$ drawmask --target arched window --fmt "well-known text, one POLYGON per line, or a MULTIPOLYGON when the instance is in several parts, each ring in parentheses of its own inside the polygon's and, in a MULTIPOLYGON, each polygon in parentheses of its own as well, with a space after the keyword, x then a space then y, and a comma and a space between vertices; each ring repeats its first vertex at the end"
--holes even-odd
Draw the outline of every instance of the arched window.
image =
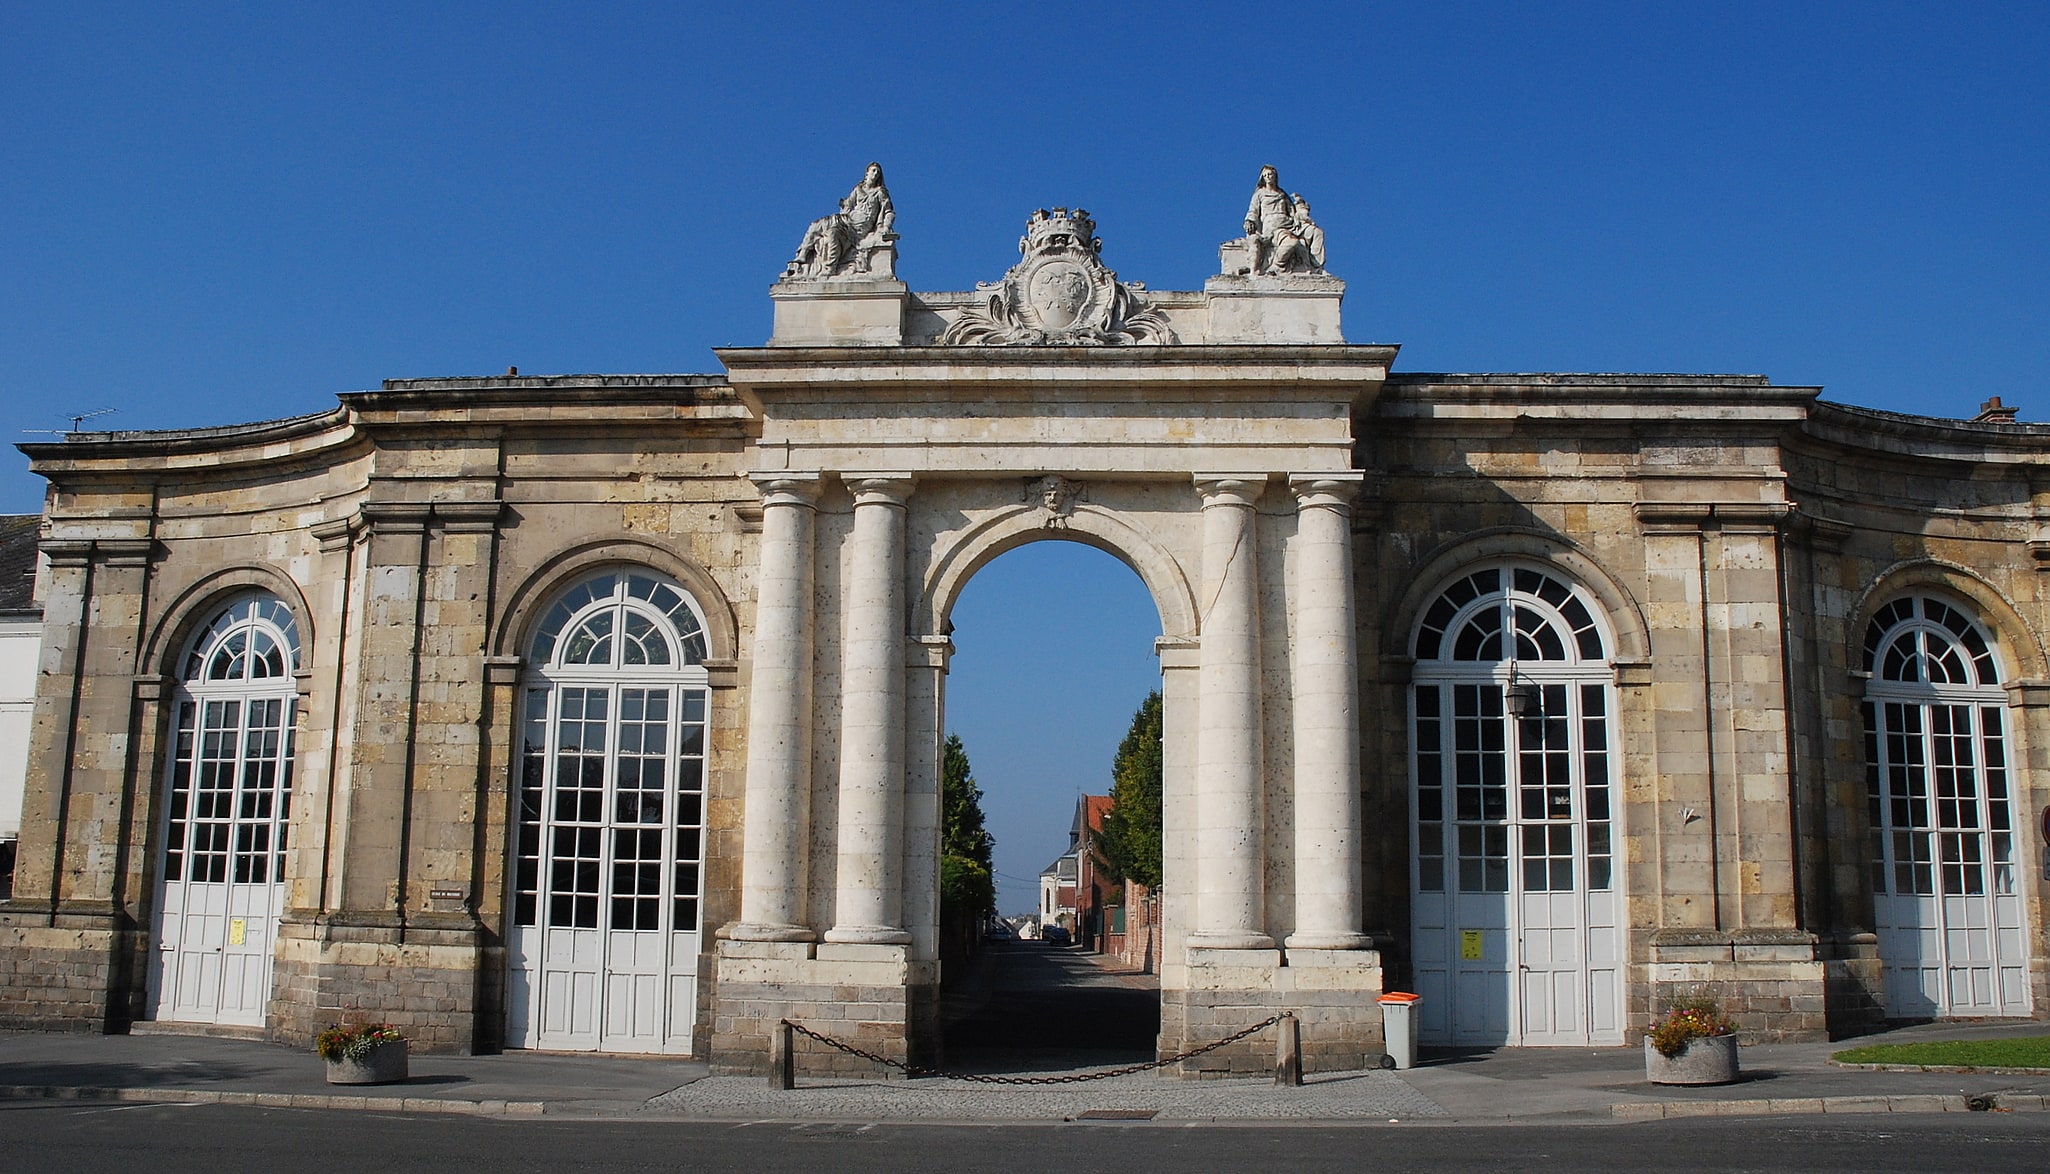
POLYGON ((171 1020, 262 1024, 270 982, 270 949, 282 897, 292 777, 296 692, 294 677, 300 666, 300 633, 285 602, 265 592, 246 592, 219 604, 184 651, 172 700, 174 717, 165 798, 158 915, 159 949, 150 984, 156 1018, 171 1020))
POLYGON ((2026 953, 2015 876, 2015 838, 2005 715, 2007 703, 1992 640, 1962 606, 1930 596, 1907 596, 1881 608, 1867 627, 1863 645, 1865 754, 1872 882, 1890 1012, 1901 1016, 2027 1014, 2026 953))
POLYGON ((1418 983, 1444 1010, 1424 1013, 1427 1036, 1450 1042, 1570 1043, 1621 1040, 1612 760, 1613 674, 1607 659, 1608 638, 1590 599, 1546 566, 1506 563, 1476 569, 1450 584, 1426 610, 1415 631, 1412 697, 1414 901, 1418 983))
POLYGON ((527 644, 529 672, 522 690, 522 723, 512 903, 514 951, 508 1037, 516 1046, 650 1052, 688 1052, 694 1014, 709 698, 704 621, 679 584, 652 570, 624 567, 591 574, 561 593, 544 612, 527 644))

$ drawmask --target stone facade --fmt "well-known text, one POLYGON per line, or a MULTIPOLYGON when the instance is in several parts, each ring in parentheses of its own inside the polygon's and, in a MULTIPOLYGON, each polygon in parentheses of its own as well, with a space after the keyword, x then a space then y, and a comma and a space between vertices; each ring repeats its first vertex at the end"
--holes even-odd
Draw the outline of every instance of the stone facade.
MULTIPOLYGON (((1888 1013, 1865 727, 1867 629, 1891 602, 1923 591, 1958 603, 1989 633, 2001 670, 2014 892, 2028 1012, 2050 1010, 2039 811, 2050 805, 2043 569, 2050 561, 2050 427, 1903 417, 1836 405, 1756 377, 1390 374, 1396 348, 1343 343, 1340 279, 1318 271, 1252 275, 1229 269, 1195 292, 1145 291, 1102 266, 1087 213, 1036 213, 1012 273, 977 293, 910 293, 879 236, 868 266, 811 261, 777 284, 769 345, 720 351, 721 375, 395 380, 313 416, 231 429, 107 434, 24 448, 53 486, 42 546, 48 589, 17 894, 0 911, 0 1023, 113 1030, 162 1012, 163 876, 172 843, 171 763, 189 758, 189 655, 219 601, 252 592, 283 602, 299 634, 289 830, 260 1030, 291 1041, 338 1017, 388 1018, 430 1050, 476 1050, 576 1035, 577 1001, 531 1003, 569 1027, 526 1023, 521 932, 523 789, 541 768, 535 633, 568 587, 607 569, 639 568, 688 594, 703 630, 702 845, 690 877, 695 955, 663 962, 671 1042, 734 1072, 764 1070, 775 1024, 786 1017, 898 1060, 939 1059, 938 798, 951 606, 981 565, 1032 540, 1088 542, 1130 564, 1158 605, 1166 733, 1166 871, 1159 932, 1163 1057, 1292 1009, 1310 1070, 1359 1067, 1383 1050, 1378 994, 1420 979, 1415 633, 1446 586, 1477 566, 1541 566, 1599 612, 1613 811, 1620 1019, 1579 1039, 1621 1044, 1672 994, 1714 990, 1753 1038, 1853 1032, 1888 1013)), ((1183 1063, 1190 1075, 1264 1069, 1272 1045, 1256 1039, 1183 1063)), ((805 1045, 802 1067, 855 1071, 856 1061, 805 1045)))

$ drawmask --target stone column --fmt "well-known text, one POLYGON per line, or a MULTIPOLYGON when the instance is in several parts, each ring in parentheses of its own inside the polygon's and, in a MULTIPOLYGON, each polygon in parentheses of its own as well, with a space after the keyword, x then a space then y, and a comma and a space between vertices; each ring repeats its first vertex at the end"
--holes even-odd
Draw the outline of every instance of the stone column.
POLYGON ((1361 821, 1356 634, 1350 536, 1350 502, 1360 489, 1361 473, 1295 476, 1290 483, 1298 503, 1298 536, 1291 590, 1295 616, 1292 656, 1294 738, 1295 928, 1285 943, 1294 950, 1346 950, 1366 948, 1371 942, 1361 931, 1361 821))
POLYGON ((848 578, 842 605, 841 741, 835 924, 825 935, 829 944, 904 945, 912 939, 902 927, 901 866, 903 827, 906 611, 904 585, 906 500, 915 482, 907 475, 858 475, 844 478, 855 499, 848 578))
POLYGON ((1262 929, 1260 661, 1255 503, 1265 487, 1261 475, 1197 475, 1196 484, 1203 497, 1203 566, 1196 793, 1197 886, 1196 931, 1188 940, 1192 947, 1219 949, 1271 949, 1275 943, 1262 929))
POLYGON ((815 505, 820 488, 817 474, 778 473, 755 478, 764 498, 749 696, 740 922, 729 928, 726 937, 759 941, 810 941, 815 935, 805 916, 805 862, 809 847, 814 658, 813 607, 815 505))

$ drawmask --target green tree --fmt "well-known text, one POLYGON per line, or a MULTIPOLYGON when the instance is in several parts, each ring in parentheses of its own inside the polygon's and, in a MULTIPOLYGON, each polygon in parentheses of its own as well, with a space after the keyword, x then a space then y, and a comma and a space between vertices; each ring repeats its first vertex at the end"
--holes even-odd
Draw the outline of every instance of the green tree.
POLYGON ((980 803, 982 793, 974 781, 968 757, 959 735, 951 733, 944 744, 942 767, 942 908, 979 919, 995 913, 992 852, 995 838, 987 831, 980 803))
POLYGON ((1127 734, 1116 753, 1112 768, 1111 807, 1095 842, 1114 879, 1135 881, 1150 888, 1158 888, 1162 880, 1162 796, 1163 726, 1161 693, 1151 692, 1135 714, 1127 734))

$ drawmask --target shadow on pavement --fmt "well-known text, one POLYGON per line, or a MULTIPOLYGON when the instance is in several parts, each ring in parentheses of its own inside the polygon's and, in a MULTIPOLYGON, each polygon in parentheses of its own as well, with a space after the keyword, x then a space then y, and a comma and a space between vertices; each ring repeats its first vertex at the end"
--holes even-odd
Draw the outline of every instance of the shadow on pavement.
POLYGON ((1140 1063, 1153 1059, 1160 1023, 1158 983, 1150 977, 1110 971, 1074 949, 1030 941, 994 941, 959 969, 963 973, 943 987, 942 1014, 947 1066, 984 1072, 1047 1070, 1140 1063))

